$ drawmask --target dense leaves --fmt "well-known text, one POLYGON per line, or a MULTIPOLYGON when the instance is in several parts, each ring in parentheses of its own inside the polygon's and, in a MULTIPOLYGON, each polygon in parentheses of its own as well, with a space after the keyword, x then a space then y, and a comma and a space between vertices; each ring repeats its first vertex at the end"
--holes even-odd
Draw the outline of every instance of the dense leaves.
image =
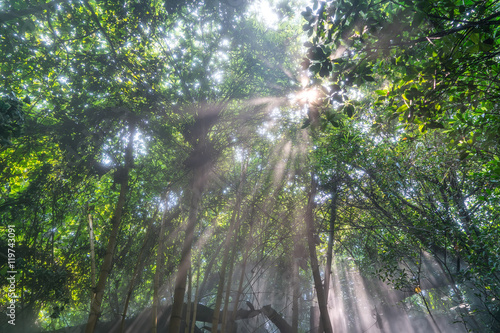
MULTIPOLYGON (((1 132, 0 141, 1 146, 9 144, 11 138, 20 137, 24 123, 24 113, 22 109, 22 102, 14 97, 4 97, 0 102, 0 134, 1 132)), ((29 98, 24 100, 29 104, 29 98)))
MULTIPOLYGON (((1 257, 9 252, 8 226, 15 231, 16 327, 20 332, 57 330, 66 327, 76 331, 104 332, 136 325, 143 331, 175 330, 196 320, 183 320, 184 315, 199 318, 195 331, 211 331, 208 322, 225 330, 271 331, 274 327, 291 333, 317 331, 320 321, 327 333, 331 330, 325 318, 331 318, 335 332, 362 332, 374 327, 394 332, 441 331, 497 331, 499 326, 500 180, 498 92, 498 4, 494 1, 313 1, 310 6, 284 1, 128 1, 57 0, 48 2, 12 0, 0 6, 0 93, 0 183, 1 257)), ((3 279, 0 309, 7 314, 10 284, 3 279)), ((0 329, 12 329, 4 315, 0 329)), ((11 269, 2 263, 1 276, 11 269)))
MULTIPOLYGON (((500 88, 498 84, 498 3, 494 1, 444 1, 436 3, 429 1, 360 1, 322 2, 315 1, 313 9, 309 7, 301 14, 308 22, 304 27, 313 38, 305 44, 309 49, 303 65, 313 73, 328 78, 329 96, 333 109, 342 111, 350 117, 356 112, 361 118, 367 109, 374 110, 377 116, 373 120, 373 128, 380 129, 395 123, 417 125, 422 133, 431 130, 438 129, 447 134, 445 140, 461 159, 472 157, 498 156, 498 108, 495 102, 500 88), (366 97, 362 103, 359 97, 360 93, 366 97)), ((486 158, 484 165, 488 170, 488 176, 498 178, 496 163, 491 159, 486 158)))
MULTIPOLYGON (((331 182, 343 185, 342 208, 349 217, 339 239, 347 250, 371 271, 375 261, 375 273, 401 290, 421 292, 424 278, 431 281, 429 274, 457 285, 452 294, 457 302, 467 302, 477 317, 469 319, 460 314, 467 329, 479 329, 478 322, 483 322, 491 330, 498 329, 498 259, 498 241, 491 242, 491 237, 497 237, 498 199, 498 134, 499 114, 496 100, 498 96, 498 3, 494 1, 400 1, 316 1, 301 14, 307 22, 304 27, 311 38, 305 45, 309 50, 302 66, 323 79, 317 83, 327 87, 321 107, 322 126, 317 138, 316 160, 328 194, 331 182), (443 272, 425 272, 423 253, 431 254, 443 272)), ((444 291, 435 285, 425 287, 430 294, 444 291)))

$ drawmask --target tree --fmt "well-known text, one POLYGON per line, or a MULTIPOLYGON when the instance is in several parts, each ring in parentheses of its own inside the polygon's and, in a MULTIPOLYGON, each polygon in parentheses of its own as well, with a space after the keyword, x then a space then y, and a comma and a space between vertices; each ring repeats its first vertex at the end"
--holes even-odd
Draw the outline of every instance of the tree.
POLYGON ((498 63, 496 56, 498 17, 495 1, 446 1, 438 3, 427 1, 351 1, 335 2, 315 1, 313 9, 309 7, 302 13, 307 22, 303 27, 313 39, 306 43, 308 50, 307 57, 303 63, 304 68, 328 80, 330 87, 327 93, 329 102, 327 117, 334 124, 338 124, 335 113, 342 113, 349 117, 368 117, 362 110, 375 109, 375 116, 368 116, 373 122, 372 127, 379 129, 399 123, 411 128, 410 123, 416 125, 422 133, 431 130, 445 133, 444 141, 462 161, 467 158, 476 159, 485 166, 485 170, 477 175, 498 179, 496 156, 498 156, 498 109, 491 101, 498 93, 498 63), (357 90, 367 95, 364 100, 359 100, 357 90))
MULTIPOLYGON (((450 1, 431 8, 424 2, 334 2, 320 2, 305 12, 311 32, 306 73, 298 71, 302 36, 298 13, 304 4, 285 1, 83 1, 11 2, 0 7, 0 61, 2 104, 0 163, 0 221, 16 230, 16 315, 18 331, 182 331, 194 332, 249 330, 278 330, 282 332, 330 331, 365 331, 373 326, 390 331, 496 330, 498 314, 498 208, 496 106, 482 99, 495 97, 497 68, 486 63, 495 60, 495 36, 489 37, 497 28, 494 3, 467 2, 455 12, 450 1), (357 24, 375 27, 356 38, 357 24), (469 108, 461 111, 443 109, 458 106, 461 98, 469 108), (331 51, 344 49, 346 53, 331 58, 331 51), (424 102, 436 111, 425 116, 424 102), (446 39, 451 40, 453 51, 446 51, 446 39), (322 24, 338 18, 338 26, 322 24), (410 106, 415 117, 404 118, 410 106), (403 32, 394 31, 399 19, 403 32), (445 52, 453 56, 446 65, 445 52), (96 284, 94 265, 100 273, 96 284)), ((7 310, 10 286, 3 281, 0 308, 7 310)), ((0 235, 0 256, 4 257, 11 243, 6 232, 0 235)), ((1 330, 12 329, 4 320, 1 330)))
MULTIPOLYGON (((170 186, 185 207, 192 193, 199 192, 207 161, 215 165, 217 151, 227 156, 235 140, 242 141, 248 133, 235 135, 224 127, 260 124, 267 108, 257 99, 249 108, 241 99, 261 97, 274 92, 291 90, 289 78, 282 70, 272 71, 274 62, 281 61, 286 41, 282 33, 266 34, 254 19, 243 19, 239 16, 244 7, 222 1, 178 3, 172 6, 161 3, 83 2, 54 2, 44 5, 28 2, 4 8, 2 19, 2 59, 2 74, 5 81, 4 92, 30 97, 25 126, 18 121, 14 126, 26 128, 24 134, 15 129, 11 146, 2 148, 2 165, 13 164, 10 169, 3 169, 2 179, 9 184, 2 188, 2 216, 20 227, 21 244, 25 244, 23 275, 20 279, 24 295, 21 307, 31 307, 33 318, 42 312, 44 329, 61 327, 65 321, 82 322, 88 307, 86 295, 91 287, 89 237, 85 234, 88 214, 93 215, 96 261, 102 273, 96 288, 99 297, 93 301, 89 332, 97 320, 106 321, 121 312, 121 301, 129 294, 124 287, 129 279, 127 271, 135 266, 126 256, 143 258, 145 270, 136 282, 138 291, 127 306, 132 316, 148 302, 147 294, 154 284, 149 268, 154 265, 155 239, 144 227, 148 219, 156 231, 158 222, 153 212, 165 188, 170 186), (260 49, 261 54, 248 54, 249 47, 260 49), (255 89, 242 86, 243 81, 251 82, 255 89), (260 35, 257 42, 248 39, 256 33, 260 35), (231 55, 227 58, 215 56, 220 52, 231 55), (282 80, 269 86, 262 82, 282 80), (196 31, 198 26, 203 28, 203 37, 196 31), (107 297, 107 289, 112 290, 113 297, 107 297), (137 235, 146 247, 134 240, 137 235), (220 117, 209 111, 224 112, 220 117), (69 305, 82 311, 69 311, 69 305), (90 207, 84 212, 77 207, 90 207), (235 42, 227 44, 225 37, 235 42)), ((194 247, 189 235, 204 226, 192 212, 187 233, 168 231, 167 237, 173 237, 172 246, 164 250, 174 259, 158 272, 167 280, 178 263, 179 241, 186 236, 185 253, 194 247)), ((173 228, 179 228, 179 221, 187 218, 184 210, 173 228)), ((200 206, 202 218, 207 208, 200 206)), ((281 68, 289 66, 289 62, 280 64, 281 68)))
MULTIPOLYGON (((489 231, 490 219, 479 211, 489 211, 487 200, 497 200, 498 118, 498 109, 490 101, 497 92, 496 32, 498 15, 494 2, 483 1, 457 2, 440 2, 346 1, 342 2, 315 2, 302 13, 307 22, 303 28, 313 38, 307 43, 308 53, 302 65, 328 82, 329 88, 324 90, 325 98, 321 106, 322 130, 329 132, 328 123, 339 128, 353 124, 346 118, 352 118, 359 122, 372 121, 372 134, 384 143, 359 141, 358 134, 346 136, 346 140, 352 140, 358 154, 363 155, 366 162, 361 163, 350 157, 346 171, 353 190, 361 191, 356 197, 370 200, 363 205, 370 214, 379 210, 379 218, 388 219, 387 225, 400 226, 391 231, 392 237, 410 237, 448 268, 448 281, 469 281, 470 274, 477 275, 479 283, 472 289, 483 290, 482 283, 497 277, 487 277, 480 267, 491 260, 490 251, 482 239, 489 231), (456 274, 446 262, 450 252, 456 255, 456 274), (464 253, 468 274, 457 276, 463 267, 464 253), (486 183, 488 196, 477 193, 486 183), (463 243, 451 251, 446 247, 457 242, 463 243), (423 219, 415 230, 415 220, 423 219), (383 162, 390 157, 396 164, 383 162), (412 157, 401 161, 405 153, 412 157), (385 206, 382 202, 391 203, 392 208, 385 206), (435 236, 435 229, 442 231, 435 236)), ((478 306, 495 318, 496 306, 484 300, 478 306)), ((413 275, 417 276, 418 267, 412 267, 413 275)), ((463 294, 465 288, 455 294, 463 294)))
POLYGON ((93 332, 97 321, 100 316, 101 310, 101 305, 106 284, 109 273, 112 267, 112 263, 120 225, 129 185, 129 176, 130 170, 133 166, 134 162, 133 157, 133 145, 135 133, 135 129, 133 124, 129 124, 132 128, 129 136, 125 154, 125 163, 122 170, 120 168, 120 174, 116 181, 120 186, 120 192, 119 196, 112 219, 112 227, 107 246, 106 251, 100 271, 99 279, 94 289, 89 317, 85 331, 89 333, 93 332))

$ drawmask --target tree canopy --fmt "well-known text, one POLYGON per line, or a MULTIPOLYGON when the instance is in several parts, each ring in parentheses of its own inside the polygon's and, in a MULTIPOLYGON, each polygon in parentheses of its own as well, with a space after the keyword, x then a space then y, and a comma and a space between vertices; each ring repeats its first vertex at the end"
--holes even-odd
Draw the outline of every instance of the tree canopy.
POLYGON ((327 1, 237 0, 153 1, 113 0, 0 1, 0 226, 2 330, 17 332, 234 332, 497 332, 500 328, 500 194, 499 29, 499 2, 492 0, 393 1, 349 0, 327 1))

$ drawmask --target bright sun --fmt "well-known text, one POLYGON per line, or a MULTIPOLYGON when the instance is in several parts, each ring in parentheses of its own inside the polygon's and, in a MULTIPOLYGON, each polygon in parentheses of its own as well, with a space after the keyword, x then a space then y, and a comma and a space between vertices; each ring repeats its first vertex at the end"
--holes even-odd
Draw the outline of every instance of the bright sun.
POLYGON ((268 0, 262 0, 258 1, 254 1, 250 8, 250 12, 255 14, 259 20, 263 22, 266 27, 273 29, 277 29, 277 25, 279 21, 279 17, 276 13, 276 9, 272 7, 268 0))
POLYGON ((292 97, 292 101, 295 103, 304 104, 311 104, 317 101, 319 97, 319 93, 317 89, 318 88, 312 87, 310 88, 305 88, 300 91, 292 97))

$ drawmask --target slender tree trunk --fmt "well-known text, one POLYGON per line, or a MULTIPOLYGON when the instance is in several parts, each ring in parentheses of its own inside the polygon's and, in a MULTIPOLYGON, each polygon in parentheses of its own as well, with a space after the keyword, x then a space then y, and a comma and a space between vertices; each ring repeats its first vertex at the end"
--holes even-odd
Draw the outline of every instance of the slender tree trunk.
POLYGON ((199 206, 202 198, 202 193, 205 186, 208 181, 208 176, 217 157, 218 152, 209 138, 208 135, 212 127, 217 121, 223 105, 217 105, 212 107, 198 109, 194 124, 186 134, 186 139, 193 145, 193 149, 190 155, 183 163, 192 170, 193 174, 188 193, 190 197, 189 202, 189 213, 186 225, 186 229, 184 241, 181 253, 181 257, 176 278, 174 290, 174 298, 173 302, 169 328, 169 333, 176 333, 180 332, 181 326, 183 306, 186 289, 186 282, 188 270, 191 265, 191 253, 197 222, 199 206))
MULTIPOLYGON (((245 251, 243 255, 243 261, 241 267, 241 273, 239 279, 239 283, 235 300, 235 307, 239 306, 241 296, 243 293, 243 284, 245 280, 246 276, 246 272, 247 262, 250 255, 250 250, 254 243, 253 232, 253 228, 256 210, 254 209, 255 205, 256 197, 252 201, 251 207, 252 207, 250 215, 248 222, 249 230, 243 229, 246 230, 242 237, 242 238, 246 240, 244 247, 245 251)), ((231 320, 235 322, 237 311, 233 311, 231 320)))
POLYGON ((135 128, 132 128, 125 154, 125 164, 119 181, 120 183, 120 193, 111 222, 112 227, 107 246, 103 262, 101 268, 99 279, 95 288, 94 289, 94 296, 92 299, 89 317, 87 323, 85 330, 85 333, 93 333, 97 322, 101 314, 101 307, 108 276, 112 268, 114 252, 116 246, 119 229, 128 191, 129 181, 129 171, 133 164, 133 139, 135 135, 135 128))
POLYGON ((437 323, 430 309, 427 301, 422 293, 418 294, 420 295, 423 301, 429 315, 430 316, 433 323, 437 332, 442 333, 442 332, 437 323))
MULTIPOLYGON (((242 196, 241 194, 243 185, 246 177, 246 165, 242 170, 240 177, 240 182, 236 192, 236 201, 229 224, 229 230, 224 243, 224 253, 220 271, 220 276, 216 300, 214 308, 214 315, 212 321, 212 328, 217 327, 220 320, 220 308, 222 303, 222 299, 226 272, 230 249, 235 247, 235 242, 231 241, 237 238, 235 233, 239 228, 239 211, 241 206, 242 196)), ((221 333, 224 331, 224 319, 223 322, 221 333)), ((225 309, 224 313, 227 313, 227 304, 225 304, 225 309)), ((232 283, 230 275, 228 284, 232 283)), ((234 251, 232 251, 231 257, 234 258, 234 251)), ((227 294, 226 299, 230 296, 227 294)))
POLYGON ((206 291, 207 283, 209 282, 214 263, 215 263, 219 253, 224 245, 224 242, 221 242, 213 253, 210 261, 206 267, 204 274, 204 278, 199 289, 201 294, 204 294, 206 291))
POLYGON ((299 296, 300 291, 299 270, 299 266, 297 261, 298 259, 293 256, 292 261, 292 321, 292 333, 298 333, 299 311, 299 300, 300 294, 299 296))
POLYGON ((186 286, 187 273, 191 264, 191 250, 194 237, 194 230, 196 226, 199 206, 201 200, 204 181, 204 170, 201 168, 197 168, 194 172, 193 180, 191 186, 191 196, 189 212, 184 243, 181 253, 181 258, 175 282, 174 298, 169 328, 169 333, 176 333, 180 332, 181 326, 183 305, 186 286))
POLYGON ((333 251, 335 226, 337 215, 337 206, 338 190, 338 186, 337 181, 334 181, 332 192, 332 196, 330 208, 329 234, 327 253, 327 260, 325 272, 325 283, 324 281, 325 295, 328 302, 328 297, 330 286, 330 282, 332 270, 333 251))
POLYGON ((310 319, 309 324, 309 332, 312 333, 318 333, 320 326, 321 326, 320 321, 320 317, 319 308, 316 306, 312 306, 310 307, 309 316, 310 319))
POLYGON ((308 197, 308 201, 306 209, 305 219, 307 230, 307 236, 309 251, 312 273, 320 311, 321 319, 320 323, 322 324, 325 333, 334 333, 328 312, 326 296, 321 279, 314 238, 314 234, 315 230, 313 210, 317 184, 316 183, 313 175, 312 174, 311 189, 308 197))
POLYGON ((129 303, 135 284, 137 278, 145 263, 143 259, 144 253, 152 230, 152 226, 155 219, 157 215, 158 209, 158 205, 148 225, 145 237, 139 253, 137 262, 135 266, 134 270, 129 286, 128 291, 125 302, 121 321, 120 326, 120 333, 124 333, 124 325, 129 303))
POLYGON ((215 305, 214 306, 214 315, 212 319, 212 328, 217 327, 220 321, 220 310, 222 302, 223 294, 225 283, 225 279, 228 261, 229 261, 229 253, 231 246, 232 242, 230 242, 233 236, 234 228, 234 216, 236 213, 236 211, 233 211, 233 215, 230 222, 230 228, 227 236, 224 243, 224 250, 223 259, 220 270, 220 275, 215 305))
POLYGON ((299 303, 301 286, 300 283, 300 268, 307 269, 305 265, 306 261, 307 255, 303 240, 305 235, 304 225, 303 225, 301 220, 297 218, 292 226, 293 230, 290 231, 293 236, 292 264, 292 298, 293 296, 292 305, 292 318, 291 320, 293 333, 297 333, 299 325, 299 303))
MULTIPOLYGON (((326 303, 328 304, 328 299, 330 287, 330 283, 332 270, 333 248, 334 238, 334 232, 335 226, 336 218, 337 190, 337 184, 335 183, 333 188, 331 206, 331 211, 329 227, 329 235, 327 251, 327 260, 325 270, 325 277, 324 286, 326 303)), ((324 330, 323 324, 321 321, 318 329, 319 333, 322 333, 324 330)))
POLYGON ((220 321, 220 308, 222 303, 224 284, 225 286, 225 279, 227 264, 229 253, 229 244, 228 239, 232 236, 232 232, 230 227, 229 235, 226 238, 224 244, 224 252, 223 259, 219 273, 219 279, 217 292, 216 299, 214 307, 214 314, 212 320, 212 330, 217 331, 217 328, 220 321))
POLYGON ((186 309, 185 326, 184 330, 185 332, 189 331, 190 327, 191 317, 190 319, 192 306, 191 304, 192 284, 192 267, 189 268, 188 281, 187 300, 186 305, 187 305, 186 309))
POLYGON ((469 237, 471 236, 471 228, 476 236, 480 236, 480 232, 477 228, 472 222, 472 219, 466 204, 466 201, 462 193, 462 191, 458 183, 457 177, 454 171, 450 169, 449 174, 449 181, 452 192, 451 194, 452 200, 458 210, 459 216, 462 222, 463 227, 469 237))
POLYGON ((94 242, 94 235, 93 224, 92 215, 89 213, 88 215, 89 229, 90 248, 91 254, 91 287, 92 295, 91 299, 93 298, 94 290, 96 284, 95 280, 96 274, 95 255, 94 242))
MULTIPOLYGON (((249 246, 245 246, 245 252, 243 256, 243 262, 241 266, 241 271, 237 293, 235 299, 235 307, 237 307, 240 301, 241 296, 243 292, 243 284, 245 277, 245 273, 247 261, 249 254, 249 246)), ((233 311, 231 320, 234 321, 236 320, 236 316, 237 312, 233 311)))
POLYGON ((196 318, 197 314, 198 303, 199 293, 199 283, 200 271, 201 263, 198 263, 197 275, 196 280, 196 285, 194 302, 193 307, 193 319, 191 322, 190 330, 189 331, 190 333, 194 333, 195 328, 196 324, 196 320, 193 320, 196 318))
MULTIPOLYGON (((232 245, 231 253, 230 266, 226 287, 226 291, 223 310, 222 317, 222 325, 220 333, 225 333, 227 326, 228 318, 227 314, 229 305, 229 299, 231 291, 232 278, 234 266, 234 262, 236 242, 237 237, 234 234, 235 242, 233 246, 232 245)), ((236 304, 233 311, 236 312, 236 304)))
POLYGON ((152 333, 157 333, 157 316, 159 300, 158 301, 158 296, 160 285, 160 275, 163 269, 163 256, 166 230, 166 218, 167 210, 166 208, 162 215, 162 220, 161 224, 159 237, 158 242, 158 246, 156 262, 156 269, 154 277, 153 297, 152 314, 152 333))

